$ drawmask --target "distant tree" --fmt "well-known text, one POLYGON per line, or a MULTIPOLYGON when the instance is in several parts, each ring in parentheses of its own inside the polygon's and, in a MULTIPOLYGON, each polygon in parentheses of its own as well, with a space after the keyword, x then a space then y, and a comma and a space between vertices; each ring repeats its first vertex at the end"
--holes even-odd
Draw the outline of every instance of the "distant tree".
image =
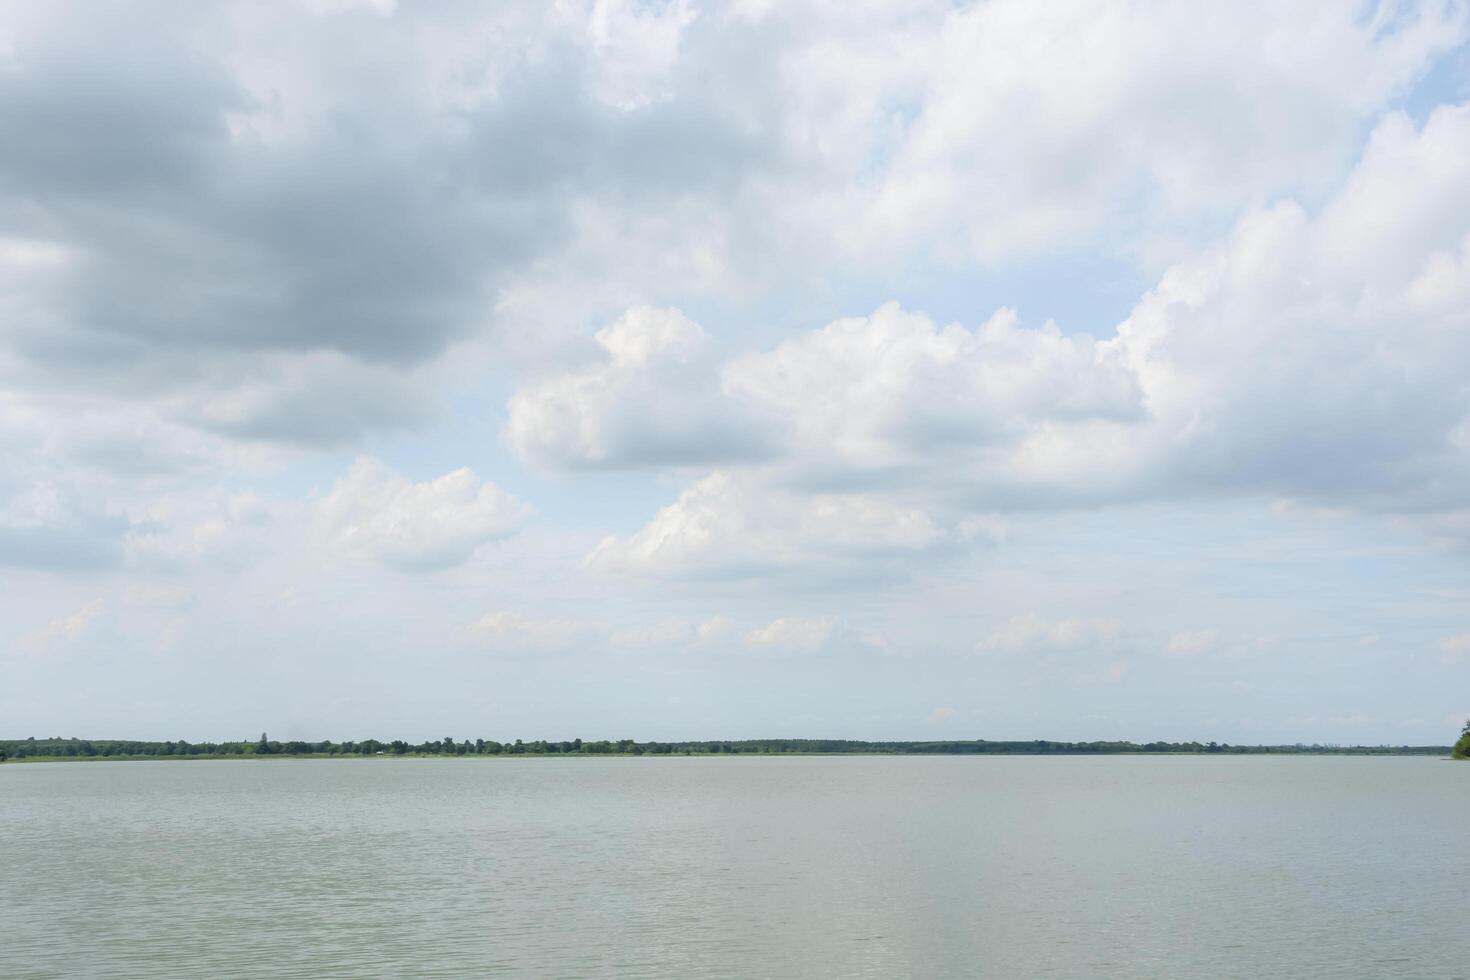
POLYGON ((1470 759, 1470 720, 1467 721, 1459 738, 1453 747, 1452 752, 1452 757, 1458 759, 1470 759))

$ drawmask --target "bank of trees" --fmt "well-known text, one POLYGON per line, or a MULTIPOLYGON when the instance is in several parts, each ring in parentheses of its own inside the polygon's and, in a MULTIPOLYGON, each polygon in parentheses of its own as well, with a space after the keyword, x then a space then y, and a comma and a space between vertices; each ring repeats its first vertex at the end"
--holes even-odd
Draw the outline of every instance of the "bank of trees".
MULTIPOLYGON (((929 741, 925 742, 792 739, 677 741, 596 740, 536 741, 444 738, 416 743, 400 740, 321 741, 273 740, 264 732, 258 739, 224 742, 97 740, 66 738, 0 740, 0 761, 10 758, 197 758, 257 756, 310 757, 357 756, 620 755, 878 754, 937 755, 1265 754, 1446 754, 1447 746, 1234 745, 1212 742, 1150 742, 1141 744, 1123 741, 1072 742, 1044 740, 1016 741, 929 741)), ((1470 723, 1453 750, 1458 757, 1470 757, 1470 728, 1470 723)))

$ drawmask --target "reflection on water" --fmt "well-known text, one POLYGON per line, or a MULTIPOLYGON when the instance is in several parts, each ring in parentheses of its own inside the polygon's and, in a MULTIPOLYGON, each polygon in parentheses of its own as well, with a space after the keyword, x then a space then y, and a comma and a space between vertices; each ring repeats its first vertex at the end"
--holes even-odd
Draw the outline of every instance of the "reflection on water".
POLYGON ((158 762, 0 765, 0 978, 625 976, 630 977, 1470 977, 1470 930, 1465 927, 1470 858, 1463 831, 1470 805, 1470 765, 1415 758, 1023 758, 746 757, 158 762))

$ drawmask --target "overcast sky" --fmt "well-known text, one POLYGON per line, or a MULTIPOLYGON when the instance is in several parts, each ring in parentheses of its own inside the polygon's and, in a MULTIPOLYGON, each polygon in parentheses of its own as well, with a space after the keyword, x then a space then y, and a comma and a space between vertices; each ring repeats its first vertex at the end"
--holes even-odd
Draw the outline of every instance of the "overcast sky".
POLYGON ((1470 15, 1465 3, 832 2, 180 3, 0 3, 0 737, 281 738, 1104 738, 1446 744, 1470 711, 1470 15))

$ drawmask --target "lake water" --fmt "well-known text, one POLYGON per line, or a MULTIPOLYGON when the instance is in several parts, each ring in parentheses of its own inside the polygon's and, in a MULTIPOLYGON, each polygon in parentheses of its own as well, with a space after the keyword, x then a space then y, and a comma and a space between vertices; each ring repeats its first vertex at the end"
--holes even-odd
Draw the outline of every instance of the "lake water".
POLYGON ((0 765, 0 978, 634 977, 1328 978, 1470 978, 1470 765, 1419 758, 1221 757, 789 757, 60 763, 0 765))

